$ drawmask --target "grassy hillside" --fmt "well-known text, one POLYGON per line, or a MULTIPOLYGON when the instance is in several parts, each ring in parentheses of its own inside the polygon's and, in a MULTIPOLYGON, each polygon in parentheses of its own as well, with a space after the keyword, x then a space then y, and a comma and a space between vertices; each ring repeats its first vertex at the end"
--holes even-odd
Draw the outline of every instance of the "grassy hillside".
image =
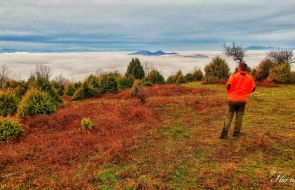
MULTIPOLYGON (((139 100, 130 96, 129 90, 116 94, 108 94, 99 98, 73 102, 68 101, 69 97, 63 97, 64 102, 57 114, 36 116, 20 120, 25 131, 23 136, 17 140, 5 142, 0 142, 0 189, 142 189, 295 189, 295 172, 294 168, 295 154, 295 86, 263 87, 258 87, 256 92, 250 95, 246 108, 242 130, 244 134, 238 139, 220 140, 219 137, 225 117, 227 104, 227 98, 223 85, 201 85, 201 83, 187 83, 182 86, 178 85, 158 85, 144 88, 148 96, 145 104, 141 104, 139 100), (82 118, 90 118, 96 127, 91 130, 82 130, 81 125, 82 118)), ((233 125, 228 133, 232 135, 233 125)))

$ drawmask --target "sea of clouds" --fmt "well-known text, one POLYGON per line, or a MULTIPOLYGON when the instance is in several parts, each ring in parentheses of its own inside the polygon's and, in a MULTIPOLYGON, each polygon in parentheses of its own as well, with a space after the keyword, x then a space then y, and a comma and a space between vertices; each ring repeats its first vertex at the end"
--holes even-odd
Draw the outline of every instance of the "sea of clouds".
MULTIPOLYGON (((101 70, 105 72, 113 71, 117 71, 123 74, 125 73, 130 62, 135 57, 139 58, 141 63, 148 62, 153 63, 157 70, 161 71, 165 79, 172 74, 180 70, 185 74, 194 70, 194 68, 199 68, 204 69, 205 65, 209 64, 215 56, 220 56, 226 60, 233 72, 237 64, 233 59, 225 56, 222 51, 181 51, 174 55, 151 56, 135 55, 128 55, 132 52, 98 52, 76 53, 4 53, 0 54, 0 65, 6 65, 11 72, 10 77, 21 80, 22 79, 26 80, 37 65, 42 64, 50 67, 53 72, 52 79, 60 75, 71 80, 78 81, 83 81, 91 74, 95 74, 97 70, 101 70)), ((244 59, 251 68, 256 67, 266 56, 266 51, 247 51, 244 59)))

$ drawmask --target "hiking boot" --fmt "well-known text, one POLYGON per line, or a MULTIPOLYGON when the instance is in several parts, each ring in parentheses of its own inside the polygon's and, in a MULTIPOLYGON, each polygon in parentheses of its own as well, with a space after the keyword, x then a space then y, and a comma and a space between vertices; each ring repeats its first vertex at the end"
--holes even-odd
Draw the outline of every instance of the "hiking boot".
POLYGON ((228 131, 226 131, 223 129, 219 138, 222 139, 228 139, 228 133, 227 135, 228 131))

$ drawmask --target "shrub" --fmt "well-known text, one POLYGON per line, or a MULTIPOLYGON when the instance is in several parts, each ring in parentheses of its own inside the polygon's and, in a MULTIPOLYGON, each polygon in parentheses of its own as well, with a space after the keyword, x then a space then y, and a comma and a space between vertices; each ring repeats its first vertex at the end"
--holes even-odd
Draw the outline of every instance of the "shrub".
POLYGON ((123 76, 118 76, 117 78, 118 86, 119 90, 124 90, 132 87, 134 80, 134 78, 131 74, 129 77, 123 76))
POLYGON ((69 96, 73 96, 76 90, 76 88, 74 84, 70 83, 66 85, 65 88, 64 95, 69 96))
POLYGON ((193 80, 193 75, 191 73, 187 73, 184 77, 186 82, 192 82, 193 80))
POLYGON ((152 85, 154 84, 149 81, 145 82, 141 85, 144 86, 154 86, 152 85))
POLYGON ((160 72, 154 69, 146 76, 146 80, 152 83, 153 84, 163 84, 165 83, 165 79, 164 78, 160 72))
POLYGON ((5 92, 0 92, 0 115, 4 116, 11 115, 15 114, 17 112, 18 102, 19 104, 19 99, 13 92, 9 91, 5 92))
POLYGON ((145 103, 146 98, 146 94, 142 87, 141 82, 139 80, 135 80, 133 86, 130 91, 130 95, 136 97, 138 97, 142 103, 145 103))
POLYGON ((182 73, 180 69, 176 74, 172 75, 167 78, 166 83, 171 84, 172 83, 176 83, 180 75, 182 75, 182 73))
POLYGON ((77 82, 75 82, 74 85, 76 89, 80 88, 82 85, 83 84, 79 81, 77 82))
POLYGON ((270 72, 269 76, 267 80, 278 83, 288 83, 292 82, 291 68, 290 63, 287 62, 281 65, 276 66, 271 69, 270 72))
POLYGON ((101 89, 95 88, 90 84, 86 83, 83 83, 82 87, 78 88, 72 97, 71 101, 86 99, 86 98, 95 97, 99 97, 101 94, 101 89))
POLYGON ((20 99, 22 98, 27 91, 28 90, 28 86, 29 86, 27 82, 23 81, 8 80, 10 81, 6 81, 3 85, 3 90, 6 91, 11 91, 20 99))
POLYGON ((50 79, 39 77, 39 75, 36 79, 34 76, 31 76, 28 81, 29 85, 31 88, 35 88, 42 92, 46 92, 47 93, 57 102, 62 102, 62 101, 56 90, 53 86, 53 84, 48 80, 50 79))
POLYGON ((79 87, 73 95, 71 101, 72 99, 72 101, 85 99, 91 97, 97 97, 101 95, 101 89, 99 83, 99 81, 97 77, 93 75, 90 75, 83 83, 80 88, 79 87))
POLYGON ((72 101, 81 100, 85 99, 86 97, 86 96, 82 87, 80 87, 80 88, 76 90, 76 91, 73 95, 71 99, 72 101))
POLYGON ((205 66, 204 71, 205 69, 205 74, 203 83, 216 83, 223 82, 227 80, 229 76, 229 72, 230 70, 228 65, 226 61, 218 56, 214 58, 213 58, 211 62, 207 65, 205 66))
POLYGON ((117 93, 118 91, 118 83, 116 77, 113 73, 107 73, 109 74, 104 74, 101 76, 100 83, 101 89, 103 94, 108 93, 117 93))
POLYGON ((81 124, 82 128, 86 130, 91 129, 93 128, 93 124, 91 120, 89 119, 91 118, 84 118, 81 120, 81 124))
POLYGON ((198 69, 196 69, 193 73, 193 80, 200 81, 203 79, 203 73, 200 68, 198 69))
POLYGON ((6 120, 0 121, 0 140, 6 140, 10 138, 16 138, 23 134, 23 129, 22 129, 20 124, 14 121, 9 119, 4 119, 6 120))
POLYGON ((185 77, 181 74, 180 74, 177 79, 176 83, 185 83, 186 82, 185 77))
POLYGON ((46 92, 42 92, 39 90, 32 88, 25 95, 22 99, 18 107, 17 114, 18 117, 33 116, 33 115, 42 114, 48 114, 55 113, 59 105, 59 103, 47 93, 46 92))
POLYGON ((269 75, 270 69, 276 65, 269 59, 265 59, 263 60, 262 60, 256 69, 255 73, 252 72, 255 79, 259 81, 266 80, 269 75))
POLYGON ((65 86, 64 84, 61 84, 56 81, 52 81, 52 85, 59 96, 63 96, 64 92, 65 86))

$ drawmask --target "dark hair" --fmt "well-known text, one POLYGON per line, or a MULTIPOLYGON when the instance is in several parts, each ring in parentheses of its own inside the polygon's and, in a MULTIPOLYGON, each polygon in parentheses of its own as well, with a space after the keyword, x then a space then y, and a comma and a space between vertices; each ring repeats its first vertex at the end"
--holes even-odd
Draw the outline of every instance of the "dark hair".
POLYGON ((239 65, 240 70, 245 71, 246 71, 247 65, 245 62, 240 62, 239 65))

